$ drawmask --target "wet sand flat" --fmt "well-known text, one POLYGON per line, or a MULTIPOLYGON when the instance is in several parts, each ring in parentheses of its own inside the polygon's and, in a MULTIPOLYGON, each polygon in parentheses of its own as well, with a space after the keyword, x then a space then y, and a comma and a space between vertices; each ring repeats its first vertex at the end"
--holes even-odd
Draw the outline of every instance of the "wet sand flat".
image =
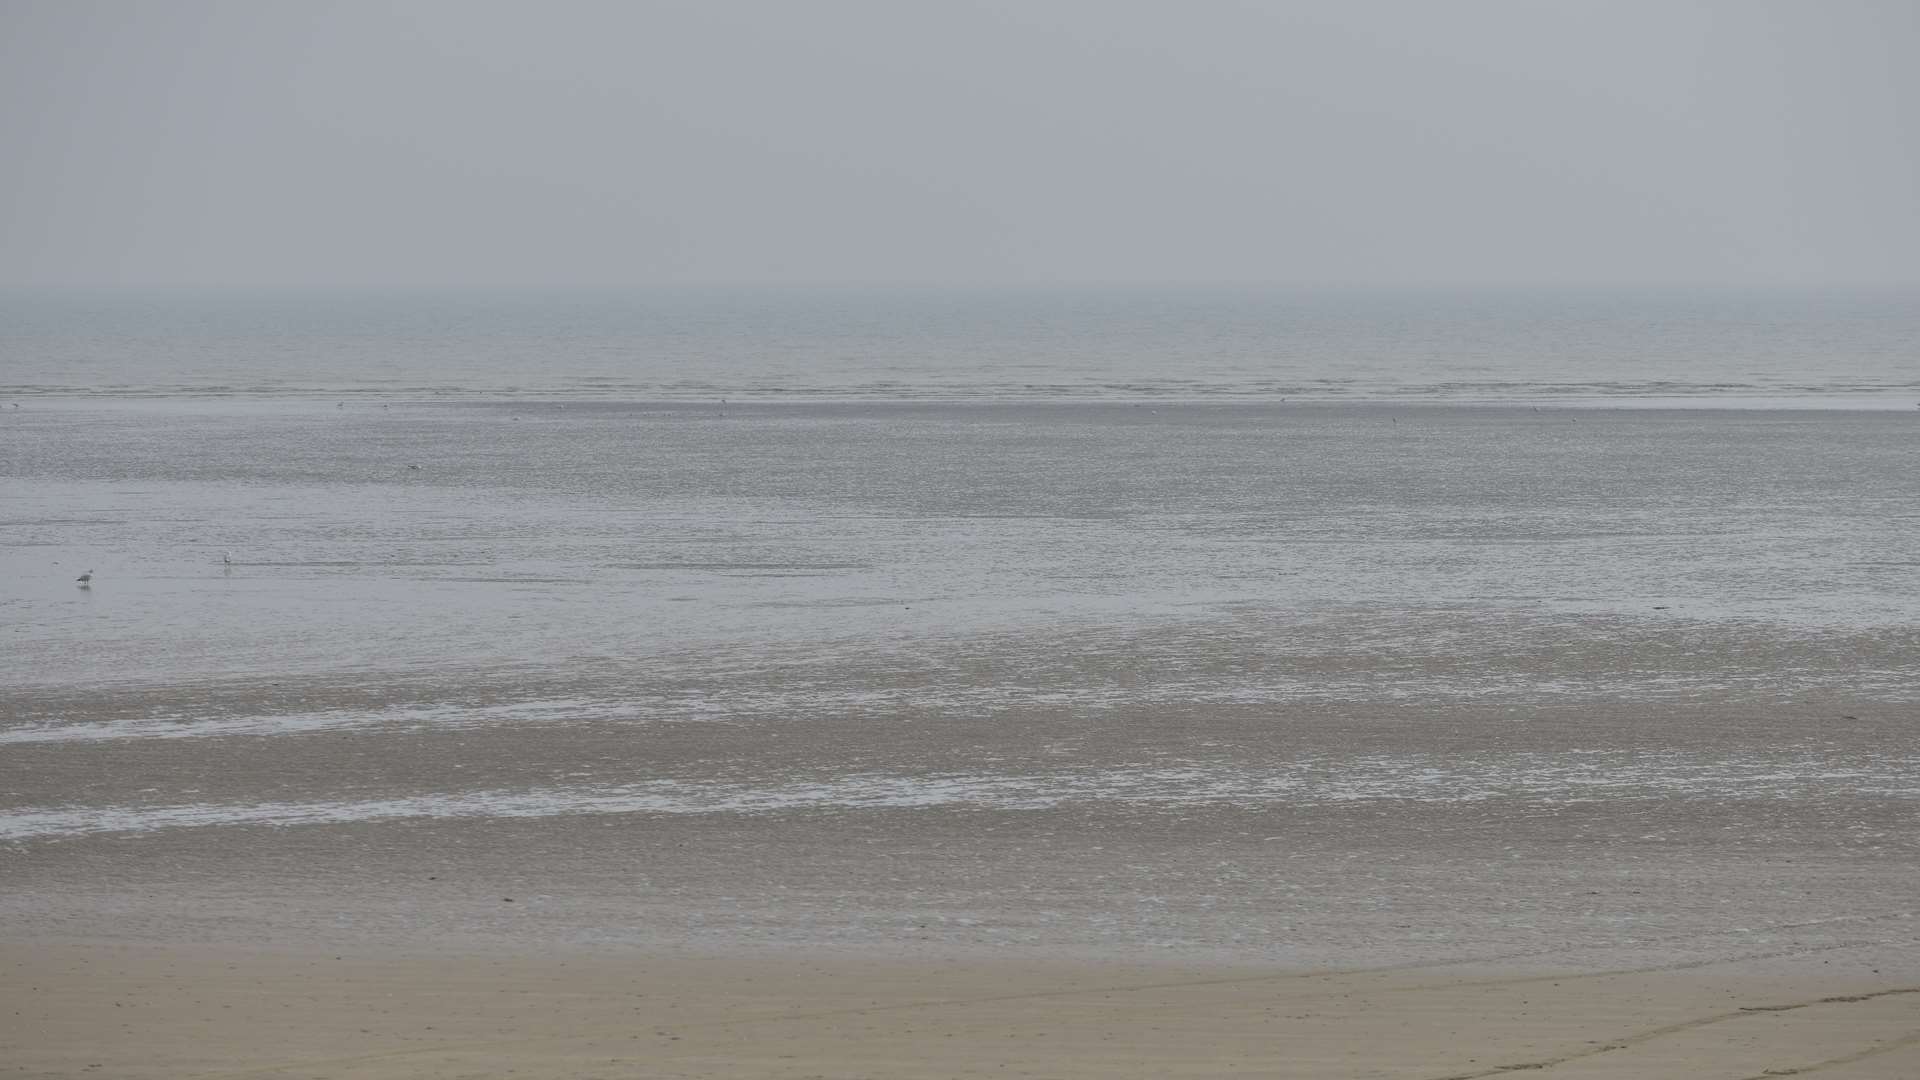
POLYGON ((1920 983, 1889 979, 1894 963, 1915 975, 1915 954, 1847 952, 1697 966, 1567 973, 1498 971, 1472 966, 1403 966, 1363 971, 1288 971, 1253 967, 1022 960, 950 954, 785 952, 762 955, 552 952, 404 953, 14 942, 0 948, 0 1007, 8 1017, 0 1047, 18 1077, 234 1078, 676 1077, 1365 1077, 1460 1080, 1521 1071, 1559 1078, 1683 1076, 1711 1080, 1809 1074, 1853 1080, 1920 1076, 1920 983))

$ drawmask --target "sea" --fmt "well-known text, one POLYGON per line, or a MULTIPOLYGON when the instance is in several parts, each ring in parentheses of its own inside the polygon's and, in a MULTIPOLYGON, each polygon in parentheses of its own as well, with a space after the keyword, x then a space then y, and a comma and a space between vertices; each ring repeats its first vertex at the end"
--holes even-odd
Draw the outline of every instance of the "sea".
POLYGON ((1893 293, 1458 293, 657 289, 559 292, 18 292, 0 294, 0 920, 12 933, 162 940, 492 940, 723 947, 819 944, 1221 954, 1295 964, 1638 956, 1680 960, 1910 939, 1920 871, 1920 295, 1893 293))

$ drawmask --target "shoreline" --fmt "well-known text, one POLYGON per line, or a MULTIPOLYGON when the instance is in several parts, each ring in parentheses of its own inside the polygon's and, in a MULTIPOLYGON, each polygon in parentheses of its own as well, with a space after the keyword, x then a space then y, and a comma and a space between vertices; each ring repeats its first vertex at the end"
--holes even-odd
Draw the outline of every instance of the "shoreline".
POLYGON ((730 388, 663 396, 611 395, 601 391, 570 392, 555 388, 514 392, 463 389, 275 388, 269 390, 159 389, 147 391, 84 392, 17 386, 0 388, 0 400, 25 401, 63 411, 131 407, 159 410, 171 405, 190 410, 239 405, 252 411, 314 416, 336 413, 342 404, 396 406, 406 409, 514 409, 573 408, 604 411, 768 411, 865 408, 893 411, 919 411, 1008 408, 1121 408, 1316 412, 1409 410, 1417 412, 1519 413, 1733 414, 1838 416, 1903 414, 1920 410, 1920 388, 1902 387, 1873 392, 1771 395, 1764 393, 1567 394, 1529 397, 1421 395, 1315 396, 1295 392, 1227 390, 1198 394, 1126 393, 930 393, 914 396, 797 390, 770 391, 730 388))

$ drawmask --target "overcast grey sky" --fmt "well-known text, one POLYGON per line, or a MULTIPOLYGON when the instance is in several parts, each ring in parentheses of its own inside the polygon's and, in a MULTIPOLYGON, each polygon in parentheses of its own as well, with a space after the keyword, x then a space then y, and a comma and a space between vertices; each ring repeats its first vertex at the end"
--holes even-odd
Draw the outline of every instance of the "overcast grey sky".
POLYGON ((656 283, 1167 284, 1920 284, 1920 2, 1886 2, 1240 2, 1100 0, 545 3, 447 2, 0 2, 0 284, 537 285, 656 283))

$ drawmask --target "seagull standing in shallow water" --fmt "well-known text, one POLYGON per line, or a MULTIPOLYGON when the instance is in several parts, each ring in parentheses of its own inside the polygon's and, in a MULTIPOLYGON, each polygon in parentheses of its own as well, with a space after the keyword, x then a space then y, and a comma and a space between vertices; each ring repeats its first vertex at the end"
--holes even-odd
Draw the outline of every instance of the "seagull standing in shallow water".
POLYGON ((93 576, 94 571, 89 569, 77 578, 76 581, 83 586, 89 586, 93 576))

